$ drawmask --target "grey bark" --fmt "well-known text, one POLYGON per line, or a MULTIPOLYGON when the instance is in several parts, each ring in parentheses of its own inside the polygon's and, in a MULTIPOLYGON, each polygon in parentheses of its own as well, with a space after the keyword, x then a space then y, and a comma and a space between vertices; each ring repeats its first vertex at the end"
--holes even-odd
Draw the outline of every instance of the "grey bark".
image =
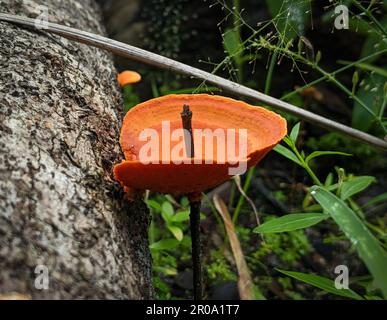
MULTIPOLYGON (((112 176, 112 166, 121 160, 122 156, 118 140, 121 121, 122 100, 111 55, 102 50, 73 42, 60 37, 28 30, 0 21, 0 248, 0 294, 18 293, 33 298, 95 298, 140 299, 152 297, 150 254, 148 249, 147 234, 149 215, 147 208, 142 202, 129 203, 121 189, 112 176), (49 290, 37 290, 35 269, 38 264, 48 267, 49 290)), ((0 11, 34 17, 38 16, 40 8, 36 5, 43 5, 48 8, 49 20, 104 35, 98 7, 91 0, 45 1, 20 0, 0 1, 0 11)))

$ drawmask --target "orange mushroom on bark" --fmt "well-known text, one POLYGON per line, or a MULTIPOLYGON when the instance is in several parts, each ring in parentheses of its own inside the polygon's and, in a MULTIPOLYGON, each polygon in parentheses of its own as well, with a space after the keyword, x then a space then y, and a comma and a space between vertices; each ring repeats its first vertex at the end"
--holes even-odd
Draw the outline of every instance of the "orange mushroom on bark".
POLYGON ((140 81, 141 81, 141 75, 138 73, 134 71, 126 70, 128 71, 124 71, 118 74, 117 79, 117 80, 121 87, 123 87, 127 85, 128 84, 136 83, 140 81))
POLYGON ((191 209, 190 214, 194 276, 194 299, 200 299, 202 294, 201 281, 199 223, 201 193, 226 181, 236 174, 242 174, 248 168, 257 164, 287 133, 286 120, 275 113, 260 107, 251 106, 244 102, 220 96, 203 94, 183 94, 181 95, 168 95, 141 103, 128 111, 124 119, 120 137, 120 142, 126 160, 114 166, 114 175, 129 194, 135 194, 146 189, 157 192, 188 195, 191 209))

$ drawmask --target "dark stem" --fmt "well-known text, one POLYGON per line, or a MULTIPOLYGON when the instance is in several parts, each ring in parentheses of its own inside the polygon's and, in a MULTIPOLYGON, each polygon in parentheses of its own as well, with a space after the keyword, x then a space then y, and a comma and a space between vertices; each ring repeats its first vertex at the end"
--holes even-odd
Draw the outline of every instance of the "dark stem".
POLYGON ((192 130, 192 113, 189 108, 189 105, 184 105, 183 108, 183 112, 181 112, 182 123, 184 130, 185 128, 184 136, 186 152, 188 157, 190 158, 194 157, 194 146, 192 130))
MULTIPOLYGON (((193 284, 194 300, 202 300, 202 280, 201 257, 200 228, 200 217, 201 197, 196 194, 189 194, 190 202, 190 223, 192 247, 193 280, 193 284)), ((192 130, 192 113, 188 105, 184 105, 181 114, 183 128, 185 129, 184 136, 186 152, 188 157, 193 158, 194 156, 194 144, 192 130)))
POLYGON ((192 252, 193 274, 193 282, 194 300, 202 300, 202 280, 201 257, 201 252, 200 229, 200 212, 201 200, 197 201, 190 201, 190 224, 191 230, 192 252))

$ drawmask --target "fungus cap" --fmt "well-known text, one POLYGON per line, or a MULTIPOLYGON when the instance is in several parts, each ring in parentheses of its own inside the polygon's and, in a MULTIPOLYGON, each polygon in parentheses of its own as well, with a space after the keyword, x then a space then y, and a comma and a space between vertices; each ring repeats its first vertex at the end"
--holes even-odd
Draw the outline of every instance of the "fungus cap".
POLYGON ((126 70, 128 71, 124 71, 118 74, 117 79, 121 87, 122 87, 128 84, 136 83, 140 81, 141 81, 141 75, 138 73, 134 71, 126 70))
POLYGON ((229 169, 244 165, 248 168, 257 164, 287 133, 286 122, 282 117, 275 113, 260 107, 255 107, 243 102, 221 96, 202 94, 182 94, 180 95, 169 95, 149 100, 134 107, 125 116, 121 130, 120 143, 126 160, 114 166, 114 176, 126 190, 130 189, 149 190, 158 192, 184 194, 201 192, 214 187, 231 178, 229 169), (184 157, 184 152, 177 158, 173 151, 182 140, 173 141, 173 131, 182 127, 181 113, 183 105, 188 105, 193 113, 192 122, 192 128, 206 130, 211 133, 215 133, 217 129, 223 130, 225 147, 218 146, 216 134, 212 135, 213 149, 209 154, 206 150, 206 135, 202 136, 201 142, 194 133, 194 143, 195 155, 193 159, 184 157), (141 149, 150 142, 139 137, 145 128, 150 129, 159 136, 156 151, 151 158, 151 163, 146 164, 141 161, 141 149), (235 140, 230 140, 235 146, 233 161, 219 158, 223 151, 228 150, 227 143, 229 139, 226 130, 235 130, 235 140), (245 155, 241 152, 238 133, 240 129, 247 129, 247 151, 245 155), (166 120, 169 130, 164 131, 166 120))

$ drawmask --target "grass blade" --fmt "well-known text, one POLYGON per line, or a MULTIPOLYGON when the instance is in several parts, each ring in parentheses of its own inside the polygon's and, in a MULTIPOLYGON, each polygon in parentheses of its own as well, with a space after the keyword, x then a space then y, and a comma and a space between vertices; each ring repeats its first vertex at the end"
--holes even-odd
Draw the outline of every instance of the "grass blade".
POLYGON ((268 221, 257 227, 253 231, 257 233, 274 233, 287 232, 305 228, 312 226, 330 217, 329 215, 318 213, 296 213, 294 214, 290 214, 268 221))
POLYGON ((316 152, 312 152, 309 156, 306 157, 305 162, 307 163, 311 160, 317 157, 328 155, 338 155, 347 156, 351 156, 351 154, 346 153, 342 152, 332 151, 314 151, 316 152))
POLYGON ((387 265, 387 253, 380 245, 378 241, 363 223, 356 213, 347 206, 344 201, 340 199, 326 189, 314 185, 311 189, 311 194, 320 205, 328 212, 355 247, 360 257, 367 267, 374 279, 376 286, 380 288, 385 298, 387 298, 387 279, 386 275, 387 265))
POLYGON ((368 187, 369 185, 375 181, 375 178, 371 176, 359 176, 361 177, 356 177, 348 181, 343 182, 341 192, 341 199, 345 200, 346 199, 360 192, 368 187))
POLYGON ((334 280, 323 277, 317 275, 298 272, 288 271, 277 269, 280 272, 286 275, 295 279, 299 280, 328 292, 337 295, 352 299, 363 300, 363 298, 355 292, 350 289, 337 289, 334 284, 334 280))
POLYGON ((303 166, 299 159, 297 157, 292 151, 285 147, 279 144, 278 145, 277 144, 273 150, 279 153, 283 156, 291 160, 301 166, 303 166))

